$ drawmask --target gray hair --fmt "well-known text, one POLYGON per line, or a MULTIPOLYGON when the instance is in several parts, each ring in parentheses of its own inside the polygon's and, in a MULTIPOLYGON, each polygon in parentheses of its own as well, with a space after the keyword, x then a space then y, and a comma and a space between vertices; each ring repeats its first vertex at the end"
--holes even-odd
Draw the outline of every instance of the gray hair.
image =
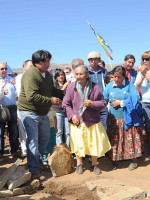
POLYGON ((74 59, 72 61, 72 69, 74 70, 77 66, 85 64, 84 63, 84 61, 82 59, 78 58, 74 59))
POLYGON ((82 69, 87 76, 89 73, 88 69, 86 65, 80 65, 76 67, 75 70, 76 71, 78 69, 82 69))

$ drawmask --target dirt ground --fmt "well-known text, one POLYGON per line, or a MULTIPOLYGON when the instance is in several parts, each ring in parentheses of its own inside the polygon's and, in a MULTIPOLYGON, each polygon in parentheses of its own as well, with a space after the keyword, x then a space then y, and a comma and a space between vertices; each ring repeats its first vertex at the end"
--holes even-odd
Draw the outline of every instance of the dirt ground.
MULTIPOLYGON (((88 162, 88 158, 84 158, 84 164, 85 170, 83 174, 81 175, 76 174, 76 172, 71 173, 71 174, 59 177, 52 177, 50 170, 48 170, 42 173, 46 176, 46 181, 42 182, 42 186, 33 194, 26 195, 22 195, 14 197, 0 198, 6 200, 16 200, 20 199, 21 200, 27 199, 34 200, 32 199, 43 200, 57 200, 61 199, 68 200, 97 200, 98 198, 95 191, 91 191, 87 188, 86 183, 90 181, 102 179, 110 179, 114 180, 119 181, 128 186, 134 186, 138 187, 142 189, 146 192, 150 191, 150 162, 145 164, 144 159, 145 155, 146 157, 147 148, 145 148, 145 151, 142 157, 138 159, 138 168, 133 171, 129 171, 128 168, 130 161, 123 161, 119 162, 119 166, 117 170, 113 171, 109 171, 110 161, 108 158, 104 157, 98 159, 99 165, 102 171, 102 175, 95 175, 91 172, 90 167, 90 163, 88 162)), ((5 173, 6 168, 13 164, 17 158, 12 158, 6 154, 3 161, 0 161, 0 174, 5 173)), ((147 146, 147 142, 145 139, 145 147, 147 146)), ((75 163, 76 166, 76 160, 75 163)))

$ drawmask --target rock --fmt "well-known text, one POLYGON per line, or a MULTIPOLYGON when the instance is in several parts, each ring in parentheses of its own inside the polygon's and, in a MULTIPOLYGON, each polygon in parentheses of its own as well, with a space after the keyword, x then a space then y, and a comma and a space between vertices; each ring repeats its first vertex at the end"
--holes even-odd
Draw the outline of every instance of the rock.
POLYGON ((150 198, 150 192, 147 192, 147 197, 150 198))
POLYGON ((17 160, 12 166, 7 169, 6 170, 0 177, 0 189, 3 188, 9 178, 14 172, 18 166, 22 163, 22 160, 21 159, 17 159, 17 160))
POLYGON ((7 182, 8 188, 9 189, 11 190, 16 188, 25 183, 31 179, 31 174, 27 169, 26 171, 24 166, 19 166, 11 176, 8 180, 7 182))
POLYGON ((66 144, 59 144, 61 145, 56 145, 52 154, 48 159, 48 162, 52 172, 52 174, 54 177, 59 176, 65 175, 73 172, 74 170, 74 164, 71 152, 70 151, 66 144))
POLYGON ((13 190, 13 194, 14 196, 24 194, 31 194, 35 192, 36 190, 40 185, 40 181, 37 179, 33 180, 29 185, 23 187, 17 188, 13 190))
POLYGON ((0 197, 12 197, 13 196, 13 192, 10 190, 8 190, 4 188, 3 187, 0 191, 0 197))
POLYGON ((136 198, 142 196, 144 197, 144 193, 146 193, 141 189, 137 187, 131 186, 127 186, 122 183, 119 182, 115 180, 109 179, 100 178, 102 179, 98 180, 86 182, 87 187, 91 190, 97 186, 97 196, 102 200, 122 200, 126 198, 126 200, 130 200, 133 199, 132 197, 136 198), (135 195, 139 194, 138 195, 138 196, 135 195))
POLYGON ((141 199, 145 199, 147 196, 148 195, 144 192, 137 194, 131 197, 124 198, 121 200, 130 200, 141 199))

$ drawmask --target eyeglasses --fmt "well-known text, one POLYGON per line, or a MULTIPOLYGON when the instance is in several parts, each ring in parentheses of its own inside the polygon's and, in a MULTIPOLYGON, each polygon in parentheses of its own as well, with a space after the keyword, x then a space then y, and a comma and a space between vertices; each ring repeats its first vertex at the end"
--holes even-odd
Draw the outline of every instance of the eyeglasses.
POLYGON ((71 72, 67 72, 66 70, 65 74, 69 74, 71 72))
POLYGON ((142 61, 146 60, 144 61, 149 61, 150 59, 150 58, 142 58, 142 61))
POLYGON ((0 70, 3 70, 1 71, 6 70, 7 70, 7 68, 1 68, 0 70))

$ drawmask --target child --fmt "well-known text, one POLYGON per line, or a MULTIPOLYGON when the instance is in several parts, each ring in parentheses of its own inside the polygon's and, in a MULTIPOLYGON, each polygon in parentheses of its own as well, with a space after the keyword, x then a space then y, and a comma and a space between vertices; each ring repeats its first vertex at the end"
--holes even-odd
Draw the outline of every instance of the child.
POLYGON ((114 81, 114 79, 113 70, 107 73, 107 75, 106 80, 107 78, 107 84, 110 82, 114 81))
POLYGON ((47 114, 49 118, 50 122, 50 137, 49 142, 45 151, 43 155, 43 165, 47 165, 48 163, 48 155, 49 153, 52 154, 53 149, 56 144, 56 139, 57 125, 56 112, 52 109, 54 108, 50 108, 50 110, 48 114, 47 114))

